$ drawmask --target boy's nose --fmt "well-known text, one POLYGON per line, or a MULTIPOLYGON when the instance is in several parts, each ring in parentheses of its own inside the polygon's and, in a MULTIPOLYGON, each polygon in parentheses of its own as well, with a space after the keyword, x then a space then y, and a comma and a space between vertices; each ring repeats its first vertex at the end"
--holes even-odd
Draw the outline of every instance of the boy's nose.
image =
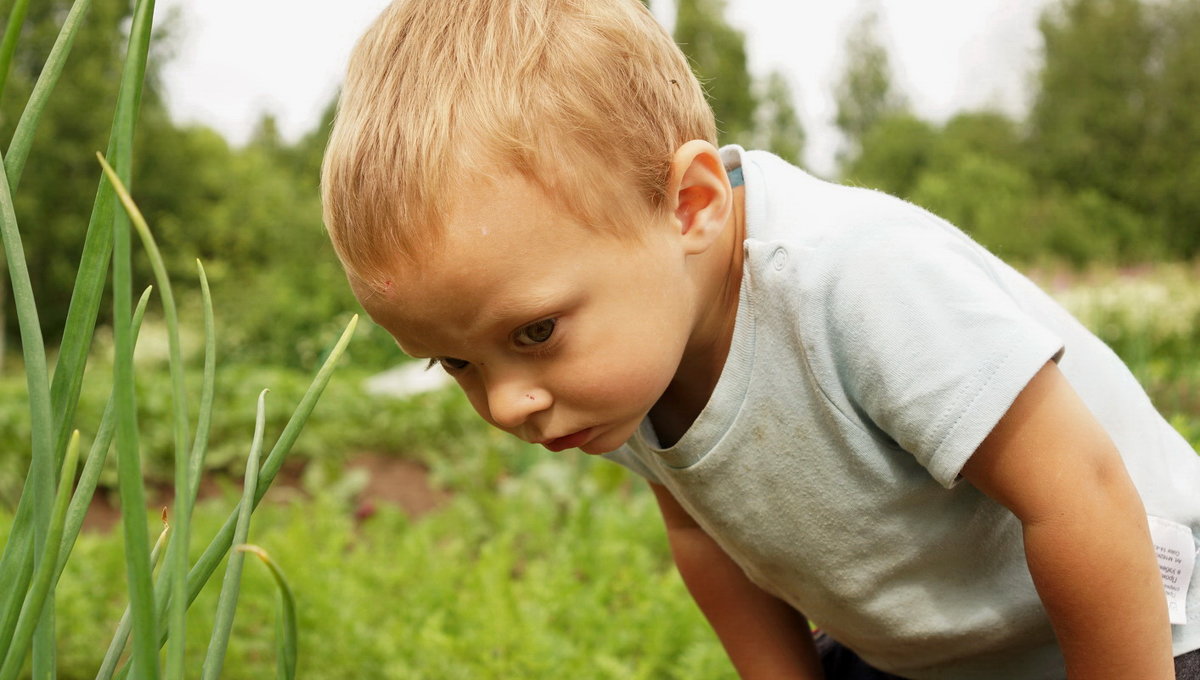
POLYGON ((487 390, 488 406, 492 421, 499 427, 509 430, 515 429, 525 424, 531 415, 549 408, 552 401, 550 394, 544 389, 517 381, 499 381, 489 385, 487 390))

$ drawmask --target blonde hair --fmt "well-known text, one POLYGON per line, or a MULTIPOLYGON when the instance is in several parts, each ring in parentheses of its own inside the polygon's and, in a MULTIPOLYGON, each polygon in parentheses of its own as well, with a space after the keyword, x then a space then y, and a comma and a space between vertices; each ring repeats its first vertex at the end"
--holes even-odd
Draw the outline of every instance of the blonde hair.
POLYGON ((400 264, 419 266, 422 254, 440 245, 443 225, 457 195, 455 186, 471 175, 511 170, 526 177, 585 225, 618 234, 638 233, 634 224, 666 209, 666 187, 673 152, 691 138, 717 142, 713 114, 681 51, 639 0, 396 0, 377 18, 354 49, 322 168, 323 217, 343 266, 355 281, 379 289, 390 268, 400 264))

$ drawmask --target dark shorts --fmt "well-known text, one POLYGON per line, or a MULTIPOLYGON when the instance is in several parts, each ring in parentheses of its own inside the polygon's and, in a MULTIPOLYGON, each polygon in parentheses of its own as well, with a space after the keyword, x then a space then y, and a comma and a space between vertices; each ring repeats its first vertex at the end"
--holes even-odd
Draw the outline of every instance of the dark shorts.
MULTIPOLYGON (((855 653, 823 634, 817 634, 815 641, 825 675, 826 680, 904 680, 898 676, 874 669, 861 660, 855 653)), ((1176 680, 1200 680, 1200 649, 1175 657, 1176 680)))

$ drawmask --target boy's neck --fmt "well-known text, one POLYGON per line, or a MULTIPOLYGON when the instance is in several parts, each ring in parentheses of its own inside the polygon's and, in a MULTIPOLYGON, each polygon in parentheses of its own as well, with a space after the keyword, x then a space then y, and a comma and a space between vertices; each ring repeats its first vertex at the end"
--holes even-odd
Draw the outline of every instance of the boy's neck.
POLYGON ((738 186, 733 189, 733 209, 716 246, 705 252, 697 270, 694 304, 696 321, 675 377, 649 414, 660 445, 666 447, 674 445, 695 420, 709 400, 722 372, 731 346, 738 309, 744 256, 745 225, 744 214, 744 186, 738 186))

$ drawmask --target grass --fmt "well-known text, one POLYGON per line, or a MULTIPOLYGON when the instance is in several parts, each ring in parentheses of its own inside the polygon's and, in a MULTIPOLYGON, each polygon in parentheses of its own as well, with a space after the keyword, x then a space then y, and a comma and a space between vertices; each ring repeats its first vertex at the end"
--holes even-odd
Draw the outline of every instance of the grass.
MULTIPOLYGON (((299 625, 298 676, 311 679, 357 677, 450 678, 734 678, 733 670, 675 574, 653 497, 609 464, 574 456, 552 457, 547 454, 519 475, 505 476, 488 495, 460 493, 442 510, 417 522, 388 507, 358 526, 342 499, 326 494, 306 504, 265 502, 256 512, 252 537, 286 567, 296 596, 299 625)), ((58 588, 60 679, 93 677, 98 650, 108 642, 113 623, 124 605, 122 553, 118 535, 84 534, 58 588)), ((267 678, 273 667, 274 586, 266 569, 247 569, 222 678, 267 678)), ((213 626, 216 587, 205 589, 189 612, 188 628, 198 640, 213 626)), ((193 527, 199 536, 211 535, 226 516, 232 497, 197 505, 193 527)), ((190 644, 184 667, 199 668, 204 649, 190 644)), ((201 545, 193 540, 193 558, 201 545)))

